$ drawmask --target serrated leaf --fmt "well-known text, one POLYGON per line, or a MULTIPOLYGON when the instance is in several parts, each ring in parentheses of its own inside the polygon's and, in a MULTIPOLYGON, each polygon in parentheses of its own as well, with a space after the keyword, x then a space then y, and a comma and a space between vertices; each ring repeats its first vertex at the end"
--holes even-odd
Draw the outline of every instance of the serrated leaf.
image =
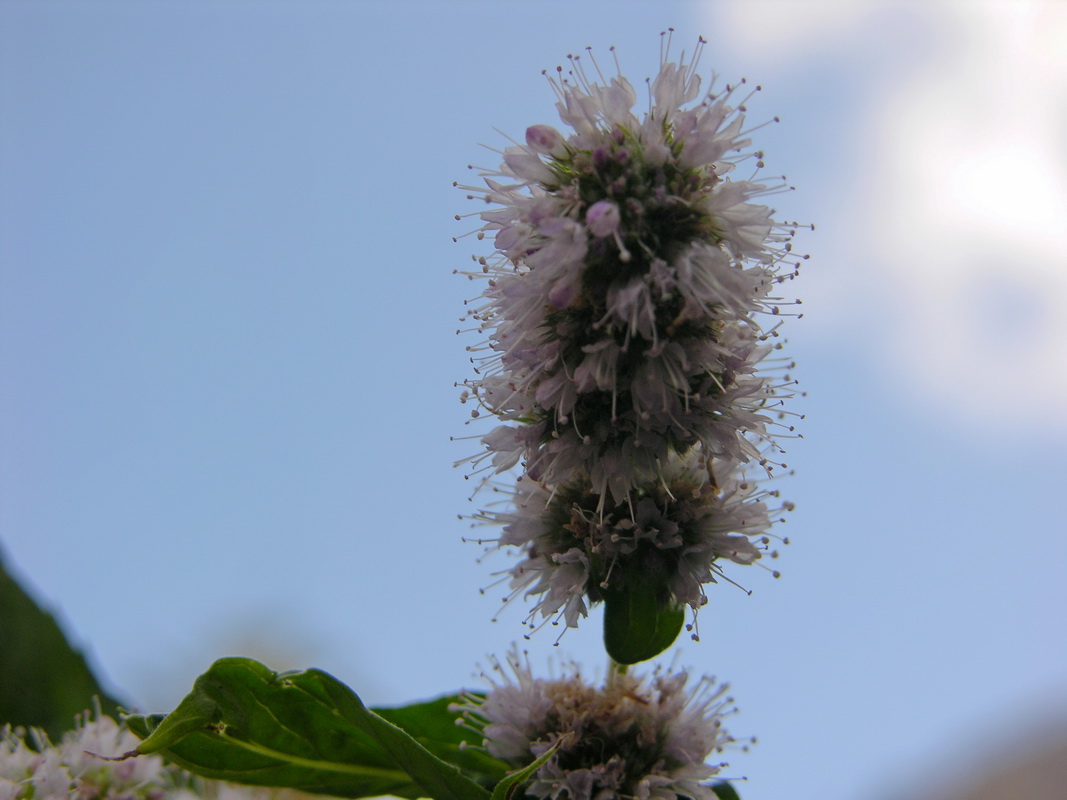
POLYGON ((457 714, 449 709, 452 704, 462 701, 459 696, 448 696, 431 701, 400 707, 371 709, 377 714, 405 731, 432 753, 443 760, 460 767, 464 774, 484 787, 491 789, 507 774, 507 764, 490 756, 483 748, 466 746, 473 740, 476 745, 480 736, 473 735, 470 730, 456 723, 457 714))
POLYGON ((625 589, 617 590, 604 590, 604 636, 605 648, 612 659, 619 664, 633 664, 653 658, 671 646, 678 636, 684 621, 684 610, 678 603, 667 597, 655 586, 637 581, 629 581, 625 589))
MULTIPOLYGON (((192 692, 166 717, 130 717, 127 722, 133 733, 146 736, 135 752, 142 754, 160 752, 191 772, 212 778, 354 798, 391 794, 404 798, 432 798, 436 800, 489 800, 489 793, 392 722, 366 708, 354 691, 321 670, 277 674, 249 658, 220 659, 195 682, 192 692)), ((440 731, 440 720, 416 711, 405 716, 422 720, 427 731, 440 731)), ((458 740, 447 740, 438 744, 458 747, 458 740)))

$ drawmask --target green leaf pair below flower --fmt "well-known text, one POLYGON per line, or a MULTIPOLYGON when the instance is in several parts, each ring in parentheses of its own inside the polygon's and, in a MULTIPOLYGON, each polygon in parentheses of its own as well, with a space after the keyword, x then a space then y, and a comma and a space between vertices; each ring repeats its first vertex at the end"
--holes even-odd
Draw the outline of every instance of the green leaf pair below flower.
POLYGON ((391 794, 401 798, 444 800, 492 800, 506 797, 517 776, 507 776, 505 765, 478 748, 465 746, 471 732, 456 725, 454 714, 447 709, 455 696, 396 709, 369 710, 348 687, 320 669, 278 674, 250 658, 221 658, 196 681, 192 691, 169 716, 129 716, 127 726, 144 741, 129 756, 159 752, 186 769, 201 776, 249 784, 288 788, 349 798, 371 797, 391 794))

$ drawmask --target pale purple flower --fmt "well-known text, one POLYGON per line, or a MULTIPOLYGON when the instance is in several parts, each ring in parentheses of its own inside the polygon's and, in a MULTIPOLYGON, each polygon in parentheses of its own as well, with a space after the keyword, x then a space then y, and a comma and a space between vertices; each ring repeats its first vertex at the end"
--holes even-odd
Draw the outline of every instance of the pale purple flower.
POLYGON ((199 778, 172 765, 166 765, 159 755, 144 755, 117 761, 105 758, 120 756, 134 750, 141 740, 109 716, 87 712, 78 718, 76 728, 66 733, 56 745, 41 731, 34 728, 28 732, 6 726, 0 729, 0 800, 287 800, 287 790, 242 786, 199 778))

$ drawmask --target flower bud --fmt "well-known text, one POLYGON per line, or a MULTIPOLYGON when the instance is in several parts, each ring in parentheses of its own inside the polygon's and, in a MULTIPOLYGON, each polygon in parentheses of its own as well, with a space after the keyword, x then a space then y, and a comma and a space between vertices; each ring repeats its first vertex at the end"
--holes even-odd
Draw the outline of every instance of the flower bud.
POLYGON ((621 220, 618 205, 611 200, 601 200, 590 206, 586 213, 586 224, 595 237, 602 238, 614 235, 619 229, 621 220))
POLYGON ((526 128, 526 139, 527 145, 537 152, 543 154, 552 154, 563 141, 563 137, 554 127, 543 124, 537 124, 526 128))

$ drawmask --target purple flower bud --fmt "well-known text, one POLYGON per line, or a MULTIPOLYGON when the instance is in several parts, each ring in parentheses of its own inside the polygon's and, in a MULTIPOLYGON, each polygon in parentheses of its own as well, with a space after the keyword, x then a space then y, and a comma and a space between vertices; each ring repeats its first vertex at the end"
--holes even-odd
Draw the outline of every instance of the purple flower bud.
POLYGON ((541 124, 529 126, 526 131, 526 144, 540 154, 552 154, 563 141, 562 135, 552 126, 541 124))
POLYGON ((621 220, 618 206, 611 200, 600 200, 588 208, 586 215, 586 225, 596 238, 602 238, 613 235, 618 231, 621 220))

